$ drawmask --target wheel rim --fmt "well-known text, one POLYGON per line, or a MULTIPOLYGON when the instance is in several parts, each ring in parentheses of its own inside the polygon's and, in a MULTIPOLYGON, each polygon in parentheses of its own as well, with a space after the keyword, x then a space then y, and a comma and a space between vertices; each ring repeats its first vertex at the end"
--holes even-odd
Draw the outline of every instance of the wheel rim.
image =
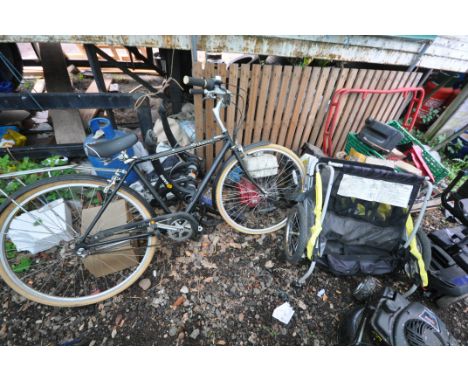
POLYGON ((287 223, 286 227, 286 231, 287 253, 288 257, 292 257, 296 253, 298 246, 300 233, 299 226, 300 228, 299 220, 297 212, 291 214, 291 220, 287 223))
MULTIPOLYGON (((67 182, 69 183, 43 187, 38 191, 33 191, 24 198, 20 198, 19 206, 14 206, 3 220, 0 234, 1 264, 6 277, 16 286, 15 290, 24 295, 37 301, 58 305, 83 305, 105 299, 128 287, 143 271, 147 264, 147 260, 153 253, 154 238, 145 238, 141 240, 123 240, 104 247, 93 247, 86 255, 78 256, 71 246, 87 225, 84 219, 85 215, 93 217, 102 201, 104 185, 91 182, 67 182), (35 248, 36 254, 32 254, 30 249, 24 250, 25 243, 18 239, 18 224, 23 219, 39 217, 39 221, 29 225, 29 237, 41 237, 43 248, 35 248), (64 239, 57 243, 57 235, 64 239), (70 212, 67 219, 64 209, 70 212), (52 231, 47 237, 47 230, 52 231), (56 198, 51 203, 50 198, 56 198)), ((133 221, 149 218, 149 211, 135 198, 120 189, 113 201, 114 212, 125 211, 125 216, 111 216, 112 211, 97 222, 96 227, 110 228, 133 221)), ((108 239, 125 238, 120 234, 108 239)))
POLYGON ((245 233, 258 234, 272 232, 286 225, 288 210, 292 204, 283 197, 302 189, 304 172, 301 161, 295 158, 295 154, 289 152, 284 149, 274 147, 259 148, 248 151, 248 155, 271 154, 277 158, 279 167, 276 175, 254 179, 268 193, 264 197, 247 178, 236 161, 231 162, 221 175, 217 192, 217 201, 220 212, 227 222, 236 229, 245 233))

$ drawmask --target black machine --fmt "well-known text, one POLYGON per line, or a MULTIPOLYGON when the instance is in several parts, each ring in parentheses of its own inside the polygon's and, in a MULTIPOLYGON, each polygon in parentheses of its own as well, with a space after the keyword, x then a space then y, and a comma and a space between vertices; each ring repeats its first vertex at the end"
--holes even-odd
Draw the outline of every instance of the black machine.
POLYGON ((419 302, 412 302, 402 295, 390 288, 386 288, 382 296, 375 307, 373 306, 360 307, 347 314, 340 329, 340 336, 339 340, 341 345, 379 345, 402 346, 458 346, 457 340, 450 334, 442 320, 432 311, 419 302))
POLYGON ((429 281, 430 292, 439 307, 445 307, 468 296, 468 180, 463 183, 459 187, 455 188, 459 181, 468 174, 468 170, 461 170, 454 179, 444 191, 441 197, 443 207, 451 214, 463 224, 454 227, 441 229, 433 232, 428 235, 432 243, 432 257, 431 264, 429 268, 429 281))
POLYGON ((364 127, 359 134, 359 138, 365 143, 370 146, 384 152, 389 152, 400 143, 403 138, 403 134, 393 127, 381 122, 375 120, 371 118, 368 118, 365 123, 364 127))

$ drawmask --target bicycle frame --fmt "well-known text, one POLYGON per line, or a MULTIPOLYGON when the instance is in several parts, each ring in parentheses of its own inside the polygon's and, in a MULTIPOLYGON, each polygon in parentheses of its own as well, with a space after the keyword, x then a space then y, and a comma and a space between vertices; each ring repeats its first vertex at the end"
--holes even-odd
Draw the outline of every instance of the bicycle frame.
MULTIPOLYGON (((172 213, 172 212, 152 185, 142 172, 137 165, 144 162, 157 160, 163 157, 172 156, 198 148, 210 145, 214 145, 222 140, 224 144, 221 150, 214 159, 213 163, 206 173, 192 199, 184 209, 184 213, 191 214, 207 187, 210 180, 221 164, 227 151, 230 149, 238 161, 247 178, 261 193, 266 193, 247 172, 243 159, 243 148, 235 143, 233 137, 230 136, 220 117, 220 112, 221 108, 227 106, 221 99, 213 110, 216 121, 222 131, 221 135, 215 136, 209 139, 197 142, 178 148, 174 148, 158 153, 139 158, 127 158, 124 162, 130 165, 127 170, 117 170, 108 187, 106 187, 105 192, 113 188, 111 194, 106 199, 104 203, 86 230, 77 242, 78 245, 83 243, 90 235, 90 233, 125 181, 131 171, 135 172, 138 178, 144 186, 151 194, 167 215, 155 216, 151 219, 140 222, 140 226, 156 225, 158 220, 162 220, 172 213)), ((117 231, 134 228, 134 222, 105 231, 110 236, 117 231)), ((111 240, 97 244, 98 245, 112 244, 124 240, 120 239, 111 240)), ((172 188, 170 181, 161 176, 162 180, 168 188, 172 188)), ((150 235, 146 232, 145 234, 129 237, 130 238, 138 238, 150 235)))

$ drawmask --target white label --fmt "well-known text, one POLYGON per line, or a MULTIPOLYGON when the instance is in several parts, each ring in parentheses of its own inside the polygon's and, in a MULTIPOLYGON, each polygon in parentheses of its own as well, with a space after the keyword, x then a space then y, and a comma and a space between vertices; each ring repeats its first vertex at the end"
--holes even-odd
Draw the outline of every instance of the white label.
POLYGON ((408 208, 409 201, 413 187, 414 186, 380 180, 376 180, 367 178, 344 174, 338 190, 338 195, 349 197, 353 197, 369 201, 382 203, 404 208, 408 208))

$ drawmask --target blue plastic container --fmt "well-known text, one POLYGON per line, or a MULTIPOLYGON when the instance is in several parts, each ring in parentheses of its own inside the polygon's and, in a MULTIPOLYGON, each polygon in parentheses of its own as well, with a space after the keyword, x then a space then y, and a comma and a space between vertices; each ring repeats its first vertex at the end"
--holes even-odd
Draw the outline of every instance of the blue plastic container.
POLYGON ((6 125, 2 125, 1 127, 0 125, 0 139, 6 134, 8 130, 13 130, 17 132, 19 132, 19 130, 17 126, 12 125, 10 126, 6 125))
MULTIPOLYGON (((114 130, 110 122, 107 118, 94 118, 89 123, 92 134, 87 136, 83 145, 91 144, 98 141, 101 142, 107 140, 112 140, 126 135, 126 133, 116 130, 114 130), (97 139, 93 137, 99 129, 105 134, 97 139)), ((119 159, 118 160, 119 153, 117 153, 110 162, 106 163, 102 160, 100 158, 88 156, 88 159, 91 163, 93 167, 97 168, 120 169, 128 169, 128 165, 124 163, 119 159)), ((129 185, 138 180, 137 174, 132 170, 127 177, 125 183, 129 185)), ((110 178, 113 176, 113 172, 105 171, 96 171, 99 176, 106 178, 110 178)), ((134 152, 132 148, 125 150, 129 156, 133 156, 134 152)))

